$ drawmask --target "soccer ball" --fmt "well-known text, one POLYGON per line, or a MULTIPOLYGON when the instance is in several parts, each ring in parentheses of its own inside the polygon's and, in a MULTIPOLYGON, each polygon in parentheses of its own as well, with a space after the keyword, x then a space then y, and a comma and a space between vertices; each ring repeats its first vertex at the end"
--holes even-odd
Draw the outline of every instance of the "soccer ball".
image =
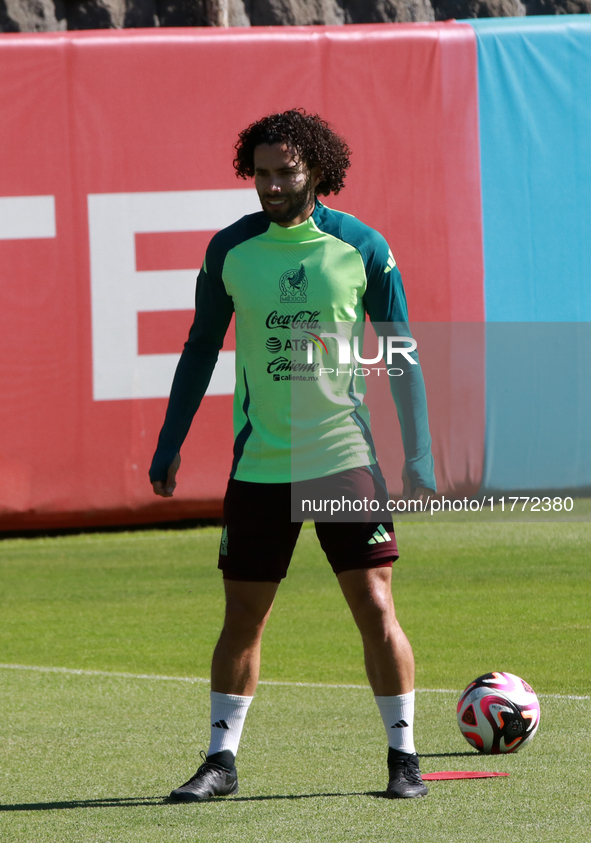
POLYGON ((492 672, 479 677, 469 684, 460 697, 457 708, 457 717, 459 728, 468 742, 481 753, 490 754, 511 753, 520 749, 531 741, 539 725, 540 709, 536 694, 526 682, 517 676, 506 672, 492 672))

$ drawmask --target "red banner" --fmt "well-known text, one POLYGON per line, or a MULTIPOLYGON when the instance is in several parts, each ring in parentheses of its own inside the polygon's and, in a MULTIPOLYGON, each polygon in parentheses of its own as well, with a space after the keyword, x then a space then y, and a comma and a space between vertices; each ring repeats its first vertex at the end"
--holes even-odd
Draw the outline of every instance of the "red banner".
MULTIPOLYGON (((137 30, 0 36, 0 476, 0 528, 139 522, 219 513, 231 460, 232 344, 229 340, 183 451, 183 467, 174 501, 155 499, 146 474, 163 418, 170 381, 191 320, 195 278, 210 234, 259 206, 251 184, 236 181, 231 163, 238 131, 265 114, 297 106, 321 113, 348 141, 354 152, 346 190, 327 204, 355 215, 387 236, 403 274, 413 322, 483 321, 483 289, 477 122, 476 53, 472 28, 451 24, 215 30, 137 30)), ((471 443, 464 447, 455 426, 466 413, 445 393, 446 412, 431 413, 438 477, 443 490, 463 488, 480 480, 483 439, 483 373, 476 364, 471 376, 471 443)), ((385 461, 402 464, 397 445, 385 461)))

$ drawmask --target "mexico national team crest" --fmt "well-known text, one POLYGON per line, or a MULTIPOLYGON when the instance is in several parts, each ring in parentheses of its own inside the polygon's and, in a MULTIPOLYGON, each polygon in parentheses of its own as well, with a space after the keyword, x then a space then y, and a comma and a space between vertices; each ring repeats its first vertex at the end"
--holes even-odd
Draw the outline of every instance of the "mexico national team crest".
POLYGON ((306 292, 308 284, 303 264, 301 264, 299 269, 288 270, 281 277, 279 283, 281 294, 280 299, 281 303, 303 303, 307 302, 306 292))

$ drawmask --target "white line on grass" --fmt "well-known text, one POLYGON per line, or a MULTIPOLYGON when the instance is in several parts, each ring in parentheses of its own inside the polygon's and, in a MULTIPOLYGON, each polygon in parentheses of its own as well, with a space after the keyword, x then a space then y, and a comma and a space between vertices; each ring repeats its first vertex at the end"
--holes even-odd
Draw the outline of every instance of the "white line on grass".
MULTIPOLYGON (((74 675, 93 676, 163 681, 172 681, 194 683, 209 684, 210 679, 202 677, 186 677, 151 674, 135 674, 123 672, 117 672, 56 667, 7 664, 0 664, 0 669, 55 673, 74 675)), ((317 683, 286 681, 260 680, 258 684, 272 686, 345 689, 369 690, 369 685, 317 683)), ((586 695, 539 694, 538 696, 544 698, 579 700, 590 700, 591 696, 586 695)), ((416 688, 417 693, 426 693, 459 694, 459 689, 424 689, 416 688)))
POLYGON ((120 678, 158 680, 163 681, 174 681, 194 683, 209 683, 209 679, 198 677, 184 677, 146 674, 137 674, 96 670, 76 669, 61 667, 34 666, 20 665, 0 664, 0 669, 20 670, 41 672, 58 673, 74 675, 114 677, 120 678))

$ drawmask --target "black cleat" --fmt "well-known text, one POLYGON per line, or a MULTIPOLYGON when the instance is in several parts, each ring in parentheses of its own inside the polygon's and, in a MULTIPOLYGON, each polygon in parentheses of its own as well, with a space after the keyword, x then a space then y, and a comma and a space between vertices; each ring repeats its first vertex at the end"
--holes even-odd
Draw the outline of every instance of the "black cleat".
POLYGON ((388 755, 389 781, 386 792, 386 798, 414 798, 427 795, 428 791, 422 780, 419 767, 419 761, 417 753, 410 754, 397 751, 390 747, 388 755))
POLYGON ((204 761, 195 774, 184 784, 170 793, 169 800, 176 802, 199 802, 206 801, 216 796, 224 796, 237 793, 238 788, 237 772, 235 766, 230 770, 211 761, 202 753, 204 761))

